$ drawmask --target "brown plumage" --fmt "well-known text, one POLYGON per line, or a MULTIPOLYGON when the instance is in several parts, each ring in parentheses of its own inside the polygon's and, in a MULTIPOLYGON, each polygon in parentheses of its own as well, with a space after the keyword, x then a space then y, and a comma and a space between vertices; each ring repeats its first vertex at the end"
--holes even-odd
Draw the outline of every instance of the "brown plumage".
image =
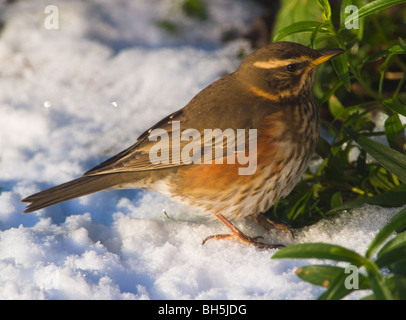
POLYGON ((172 197, 176 200, 211 212, 227 226, 231 234, 208 237, 216 239, 237 238, 246 243, 266 248, 274 248, 280 245, 267 245, 245 235, 231 224, 228 218, 252 216, 256 217, 270 207, 280 198, 288 194, 302 175, 314 151, 319 132, 319 120, 318 111, 311 97, 311 87, 316 66, 343 52, 339 49, 316 51, 295 43, 279 42, 264 47, 247 56, 236 71, 214 82, 199 93, 183 108, 163 119, 140 136, 134 145, 92 169, 79 178, 30 196, 21 201, 30 203, 25 212, 31 212, 64 201, 107 189, 134 188, 155 190, 172 197), (175 139, 182 133, 192 129, 200 137, 195 141, 202 143, 195 149, 189 148, 187 154, 200 150, 194 163, 185 163, 181 153, 194 138, 175 139), (235 133, 235 152, 227 157, 227 139, 220 138, 216 146, 214 137, 225 134, 229 136, 235 133), (156 152, 157 146, 165 136, 159 133, 166 132, 171 143, 160 147, 160 152, 156 152), (256 149, 254 154, 249 149, 251 142, 249 129, 254 129, 256 149), (221 148, 221 152, 217 155, 214 151, 205 159, 205 151, 208 146, 221 148), (240 168, 248 168, 254 162, 256 169, 247 174, 241 174, 240 168), (213 139, 204 139, 207 128, 213 130, 213 139), (246 166, 239 161, 241 155, 248 156, 246 166), (243 134, 244 139, 238 139, 237 128, 243 134))

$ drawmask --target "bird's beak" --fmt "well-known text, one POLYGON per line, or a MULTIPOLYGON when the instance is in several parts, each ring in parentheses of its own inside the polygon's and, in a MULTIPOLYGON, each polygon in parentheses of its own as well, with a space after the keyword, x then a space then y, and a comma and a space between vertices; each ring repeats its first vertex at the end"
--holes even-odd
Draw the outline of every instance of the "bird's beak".
POLYGON ((342 49, 327 49, 318 51, 321 55, 321 56, 312 61, 309 65, 311 67, 315 67, 329 60, 334 57, 339 55, 343 53, 345 51, 342 49))

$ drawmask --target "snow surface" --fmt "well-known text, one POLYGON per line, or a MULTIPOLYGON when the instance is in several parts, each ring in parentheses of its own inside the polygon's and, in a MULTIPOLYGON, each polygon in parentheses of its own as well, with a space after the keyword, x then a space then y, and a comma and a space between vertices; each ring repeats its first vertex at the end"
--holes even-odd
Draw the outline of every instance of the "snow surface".
MULTIPOLYGON (((33 193, 77 177, 97 164, 134 143, 139 134, 166 115, 182 107, 201 89, 219 77, 234 70, 238 65, 237 53, 248 47, 246 42, 237 40, 224 44, 220 42, 221 34, 233 28, 241 31, 260 10, 251 1, 209 0, 210 18, 208 22, 198 22, 184 17, 177 1, 158 0, 150 1, 99 0, 79 1, 52 1, 59 8, 59 30, 49 30, 44 27, 46 1, 36 0, 0 5, 0 17, 6 22, 0 37, 0 207, 0 299, 315 299, 324 290, 301 281, 294 272, 298 267, 315 262, 308 260, 270 260, 273 251, 261 250, 232 241, 208 242, 202 247, 201 242, 206 236, 226 231, 220 222, 201 217, 157 193, 134 190, 106 191, 57 205, 29 214, 22 214, 25 205, 19 200, 33 193), (167 18, 169 13, 178 26, 178 34, 174 37, 156 26, 156 21, 167 18)), ((374 207, 366 207, 297 231, 295 239, 276 231, 266 232, 251 221, 237 220, 236 224, 250 235, 263 235, 266 241, 273 243, 325 242, 343 245, 363 254, 376 232, 398 211, 374 207)))

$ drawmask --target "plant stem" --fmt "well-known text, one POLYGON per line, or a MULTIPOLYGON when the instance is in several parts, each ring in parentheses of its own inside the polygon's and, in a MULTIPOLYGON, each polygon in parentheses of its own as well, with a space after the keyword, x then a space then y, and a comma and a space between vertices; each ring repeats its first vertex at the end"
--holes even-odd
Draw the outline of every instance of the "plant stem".
POLYGON ((375 295, 378 300, 394 300, 394 299, 390 290, 387 285, 385 278, 382 275, 378 267, 373 261, 369 259, 365 259, 364 264, 366 270, 371 284, 371 287, 375 295))

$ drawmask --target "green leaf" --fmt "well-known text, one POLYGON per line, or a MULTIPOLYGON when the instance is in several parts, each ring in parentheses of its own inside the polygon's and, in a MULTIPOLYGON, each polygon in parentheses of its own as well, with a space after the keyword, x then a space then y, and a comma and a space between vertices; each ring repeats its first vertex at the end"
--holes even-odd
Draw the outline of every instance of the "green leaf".
MULTIPOLYGON (((297 0, 280 0, 280 8, 277 14, 273 29, 273 33, 272 37, 273 41, 278 41, 283 38, 276 35, 283 29, 293 24, 304 22, 309 22, 311 26, 310 29, 306 26, 304 32, 312 32, 319 22, 322 12, 320 6, 316 5, 309 5, 309 1, 297 0)), ((309 44, 308 34, 302 32, 301 27, 292 33, 288 31, 289 35, 283 36, 284 40, 291 41, 305 45, 309 44)))
POLYGON ((376 53, 370 55, 363 59, 361 63, 359 64, 358 64, 357 68, 359 71, 367 64, 371 62, 376 61, 383 56, 389 54, 389 50, 382 50, 375 52, 376 53))
POLYGON ((318 297, 318 300, 338 300, 342 298, 346 295, 353 291, 354 290, 349 290, 345 288, 344 284, 346 279, 348 275, 344 273, 340 273, 336 278, 332 279, 332 280, 326 291, 318 297))
MULTIPOLYGON (((318 25, 312 32, 310 38, 310 44, 311 48, 315 49, 316 47, 316 39, 318 34, 323 30, 324 33, 325 31, 326 30, 333 29, 331 22, 332 21, 324 21, 324 22, 318 25)), ((329 37, 331 36, 333 35, 329 35, 329 37)))
POLYGON ((390 98, 382 101, 383 104, 392 110, 404 116, 406 116, 406 105, 401 102, 397 99, 394 99, 390 98))
POLYGON ((367 152, 379 163, 386 169, 396 175, 402 182, 406 182, 406 156, 399 152, 394 150, 389 147, 369 139, 363 135, 359 134, 348 128, 345 128, 348 134, 367 152))
MULTIPOLYGON (((279 41, 283 38, 292 34, 296 33, 307 32, 311 32, 317 28, 321 24, 320 22, 312 21, 303 21, 295 23, 294 23, 278 31, 275 35, 273 39, 273 43, 279 41)), ((321 28, 320 33, 322 30, 321 28)))
POLYGON ((387 282, 390 289, 395 299, 400 300, 406 300, 406 276, 404 275, 396 274, 392 274, 387 277, 387 282))
POLYGON ((328 103, 329 110, 332 115, 333 115, 335 121, 337 119, 342 119, 346 114, 346 110, 342 104, 338 99, 337 97, 333 95, 329 100, 328 103))
POLYGON ((392 239, 385 244, 379 251, 377 255, 378 258, 384 254, 388 253, 389 252, 394 249, 406 246, 406 232, 402 232, 392 239))
POLYGON ((398 45, 395 45, 388 49, 382 50, 380 50, 364 58, 360 64, 358 64, 357 69, 360 70, 368 63, 376 61, 384 56, 387 56, 385 60, 381 65, 380 69, 385 69, 389 63, 391 61, 387 59, 389 58, 395 54, 405 54, 406 52, 406 45, 402 44, 398 45))
POLYGON ((315 285, 324 287, 328 287, 336 277, 344 273, 344 269, 340 267, 335 266, 321 265, 307 265, 309 266, 304 266, 300 268, 296 271, 296 275, 303 280, 315 285))
POLYGON ((386 119, 385 124, 385 132, 389 145, 394 149, 398 151, 402 152, 404 148, 403 148, 405 141, 404 129, 401 121, 398 114, 393 114, 386 119))
POLYGON ((297 244, 286 247, 281 249, 272 256, 273 259, 282 258, 307 258, 326 259, 338 261, 344 261, 349 262, 356 266, 359 266, 363 264, 365 259, 357 253, 353 251, 337 245, 328 244, 324 243, 304 243, 302 244, 297 244))
POLYGON ((395 215, 390 221, 390 222, 383 227, 374 238, 370 244, 366 252, 366 257, 368 258, 372 256, 372 255, 376 250, 393 232, 397 231, 406 226, 406 208, 405 208, 395 215))
POLYGON ((393 300, 393 297, 389 287, 385 279, 382 275, 379 269, 375 263, 368 259, 366 259, 366 264, 365 262, 364 266, 367 272, 369 281, 376 298, 379 300, 393 300))
POLYGON ((340 80, 333 85, 333 87, 323 94, 323 96, 318 100, 317 105, 320 106, 325 102, 328 101, 338 88, 341 87, 342 83, 340 80))
MULTIPOLYGON (((406 232, 402 232, 395 237, 389 241, 382 247, 378 253, 376 262, 379 267, 399 265, 401 263, 406 264, 406 232)), ((396 271, 399 272, 399 270, 396 271)))
POLYGON ((385 60, 382 64, 380 68, 380 72, 379 91, 379 97, 382 97, 383 87, 384 76, 386 71, 391 63, 393 59, 392 59, 394 55, 401 54, 405 54, 406 52, 406 46, 400 45, 395 45, 388 49, 388 54, 385 60))
POLYGON ((402 45, 395 45, 390 48, 389 51, 392 54, 405 54, 406 52, 406 46, 401 44, 402 45))
POLYGON ((391 191, 395 186, 395 185, 392 181, 393 177, 394 176, 385 169, 381 167, 376 167, 372 169, 372 165, 371 168, 368 179, 371 184, 374 188, 379 189, 385 191, 391 191))
MULTIPOLYGON (((344 272, 345 269, 343 269, 343 272, 339 274, 336 278, 332 280, 331 284, 328 286, 326 291, 318 297, 318 300, 337 300, 342 298, 348 294, 358 289, 347 289, 345 285, 348 278, 351 275, 344 272)), ((370 289, 369 279, 362 274, 358 273, 358 284, 360 290, 370 289)))
POLYGON ((394 192, 390 191, 386 193, 360 199, 355 200, 345 204, 333 208, 326 213, 328 214, 339 211, 352 209, 363 206, 364 204, 375 205, 385 207, 399 207, 406 204, 406 192, 394 192))
POLYGON ((382 254, 376 261, 377 265, 382 268, 382 267, 389 266, 395 263, 402 261, 406 261, 406 246, 400 246, 402 247, 397 247, 387 252, 382 254))
MULTIPOLYGON (((404 83, 406 80, 406 72, 404 72, 402 77, 400 81, 399 81, 396 89, 392 99, 395 101, 398 101, 398 95, 400 91, 403 87, 404 83)), ((406 108, 405 104, 404 107, 406 108)))
POLYGON ((374 13, 392 6, 403 3, 406 1, 404 0, 377 0, 367 4, 359 9, 358 14, 359 14, 358 18, 361 19, 366 17, 374 13))
POLYGON ((387 50, 387 57, 383 64, 382 64, 380 68, 381 70, 385 70, 389 65, 391 61, 390 60, 393 55, 401 54, 405 54, 406 52, 406 46, 402 45, 395 45, 393 46, 387 50))
POLYGON ((331 19, 331 8, 328 0, 317 0, 318 3, 321 8, 322 8, 323 12, 323 21, 330 21, 331 19))
MULTIPOLYGON (((324 265, 308 265, 310 266, 305 266, 297 270, 296 273, 301 279, 315 285, 324 287, 328 289, 317 299, 328 300, 341 299, 346 295, 357 289, 348 289, 344 286, 349 273, 345 273, 346 269, 341 267, 324 265)), ((368 278, 365 275, 358 273, 358 280, 359 290, 370 289, 368 278)))
POLYGON ((342 198, 341 191, 338 191, 334 193, 331 198, 331 206, 332 208, 340 206, 342 203, 342 198))

